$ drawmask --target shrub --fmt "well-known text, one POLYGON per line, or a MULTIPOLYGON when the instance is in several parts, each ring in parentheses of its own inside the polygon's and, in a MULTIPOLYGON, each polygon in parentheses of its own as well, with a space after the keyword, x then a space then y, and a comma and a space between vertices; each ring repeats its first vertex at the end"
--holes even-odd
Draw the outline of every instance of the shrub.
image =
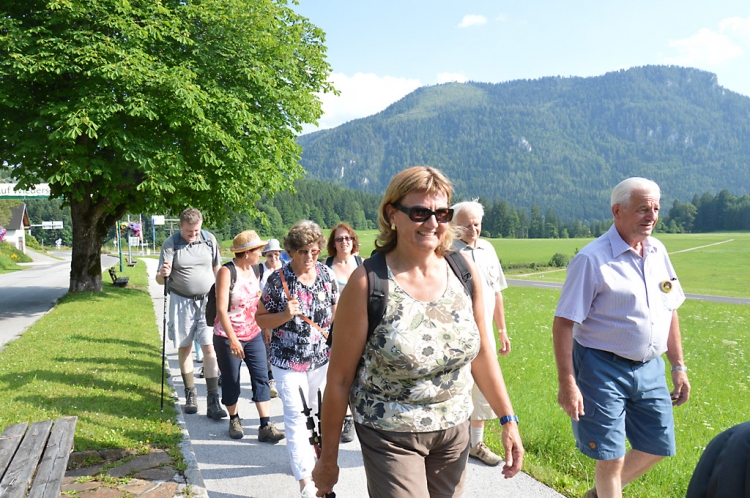
POLYGON ((549 266, 556 267, 566 267, 570 261, 570 257, 568 255, 561 253, 555 253, 552 258, 549 262, 549 266))

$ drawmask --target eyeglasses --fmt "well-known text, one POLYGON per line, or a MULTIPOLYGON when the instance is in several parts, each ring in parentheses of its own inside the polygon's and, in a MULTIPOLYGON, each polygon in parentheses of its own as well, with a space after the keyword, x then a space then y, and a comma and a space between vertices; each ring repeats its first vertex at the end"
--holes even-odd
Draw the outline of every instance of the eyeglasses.
POLYGON ((318 249, 300 249, 296 251, 298 255, 302 256, 307 258, 308 254, 315 258, 319 255, 321 251, 318 249))
POLYGON ((452 221, 454 210, 450 208, 443 208, 433 211, 428 208, 421 206, 416 206, 408 208, 396 203, 394 207, 408 215, 411 221, 418 222, 424 222, 434 215, 438 223, 446 223, 452 221))
POLYGON ((342 236, 334 238, 334 240, 336 243, 340 243, 346 241, 353 241, 353 238, 349 236, 342 236))

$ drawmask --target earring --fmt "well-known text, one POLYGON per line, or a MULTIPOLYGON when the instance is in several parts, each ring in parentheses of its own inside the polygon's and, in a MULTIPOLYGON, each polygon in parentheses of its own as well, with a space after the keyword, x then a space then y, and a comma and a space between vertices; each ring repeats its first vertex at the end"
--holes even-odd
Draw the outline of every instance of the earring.
POLYGON ((390 228, 392 231, 396 231, 396 228, 395 223, 391 223, 390 228))

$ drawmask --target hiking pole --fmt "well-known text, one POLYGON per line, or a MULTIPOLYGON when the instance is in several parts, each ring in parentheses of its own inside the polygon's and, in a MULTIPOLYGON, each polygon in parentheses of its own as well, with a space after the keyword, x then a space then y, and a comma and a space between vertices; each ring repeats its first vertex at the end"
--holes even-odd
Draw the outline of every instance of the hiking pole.
MULTIPOLYGON (((318 389, 318 412, 316 415, 318 418, 318 431, 315 430, 315 422, 311 414, 312 410, 307 405, 305 396, 302 388, 300 385, 299 390, 303 406, 302 412, 306 417, 306 426, 311 432, 311 436, 309 439, 310 444, 312 445, 317 458, 320 458, 322 444, 320 419, 321 401, 321 393, 318 389)), ((324 496, 324 498, 336 498, 335 493, 330 489, 324 496)))
POLYGON ((167 321, 167 312, 168 287, 169 277, 165 277, 164 282, 163 326, 162 355, 161 390, 161 407, 160 405, 161 412, 163 412, 164 400, 165 368, 166 366, 165 349, 167 321))

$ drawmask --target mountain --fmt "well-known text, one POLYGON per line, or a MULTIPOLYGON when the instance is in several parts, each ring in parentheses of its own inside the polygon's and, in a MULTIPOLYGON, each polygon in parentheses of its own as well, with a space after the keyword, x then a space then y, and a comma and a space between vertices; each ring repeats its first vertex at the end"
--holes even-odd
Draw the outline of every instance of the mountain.
POLYGON ((661 185, 664 208, 669 207, 674 199, 689 201, 694 194, 726 189, 739 195, 750 192, 750 99, 719 86, 715 73, 674 66, 648 66, 613 72, 597 77, 552 77, 495 84, 469 82, 422 87, 373 116, 352 121, 338 127, 297 137, 303 151, 301 162, 312 178, 375 193, 382 193, 393 174, 412 165, 432 165, 442 170, 453 181, 458 198, 502 199, 517 207, 540 206, 543 211, 551 207, 562 219, 608 219, 610 189, 627 176, 643 176, 654 180, 661 185))

